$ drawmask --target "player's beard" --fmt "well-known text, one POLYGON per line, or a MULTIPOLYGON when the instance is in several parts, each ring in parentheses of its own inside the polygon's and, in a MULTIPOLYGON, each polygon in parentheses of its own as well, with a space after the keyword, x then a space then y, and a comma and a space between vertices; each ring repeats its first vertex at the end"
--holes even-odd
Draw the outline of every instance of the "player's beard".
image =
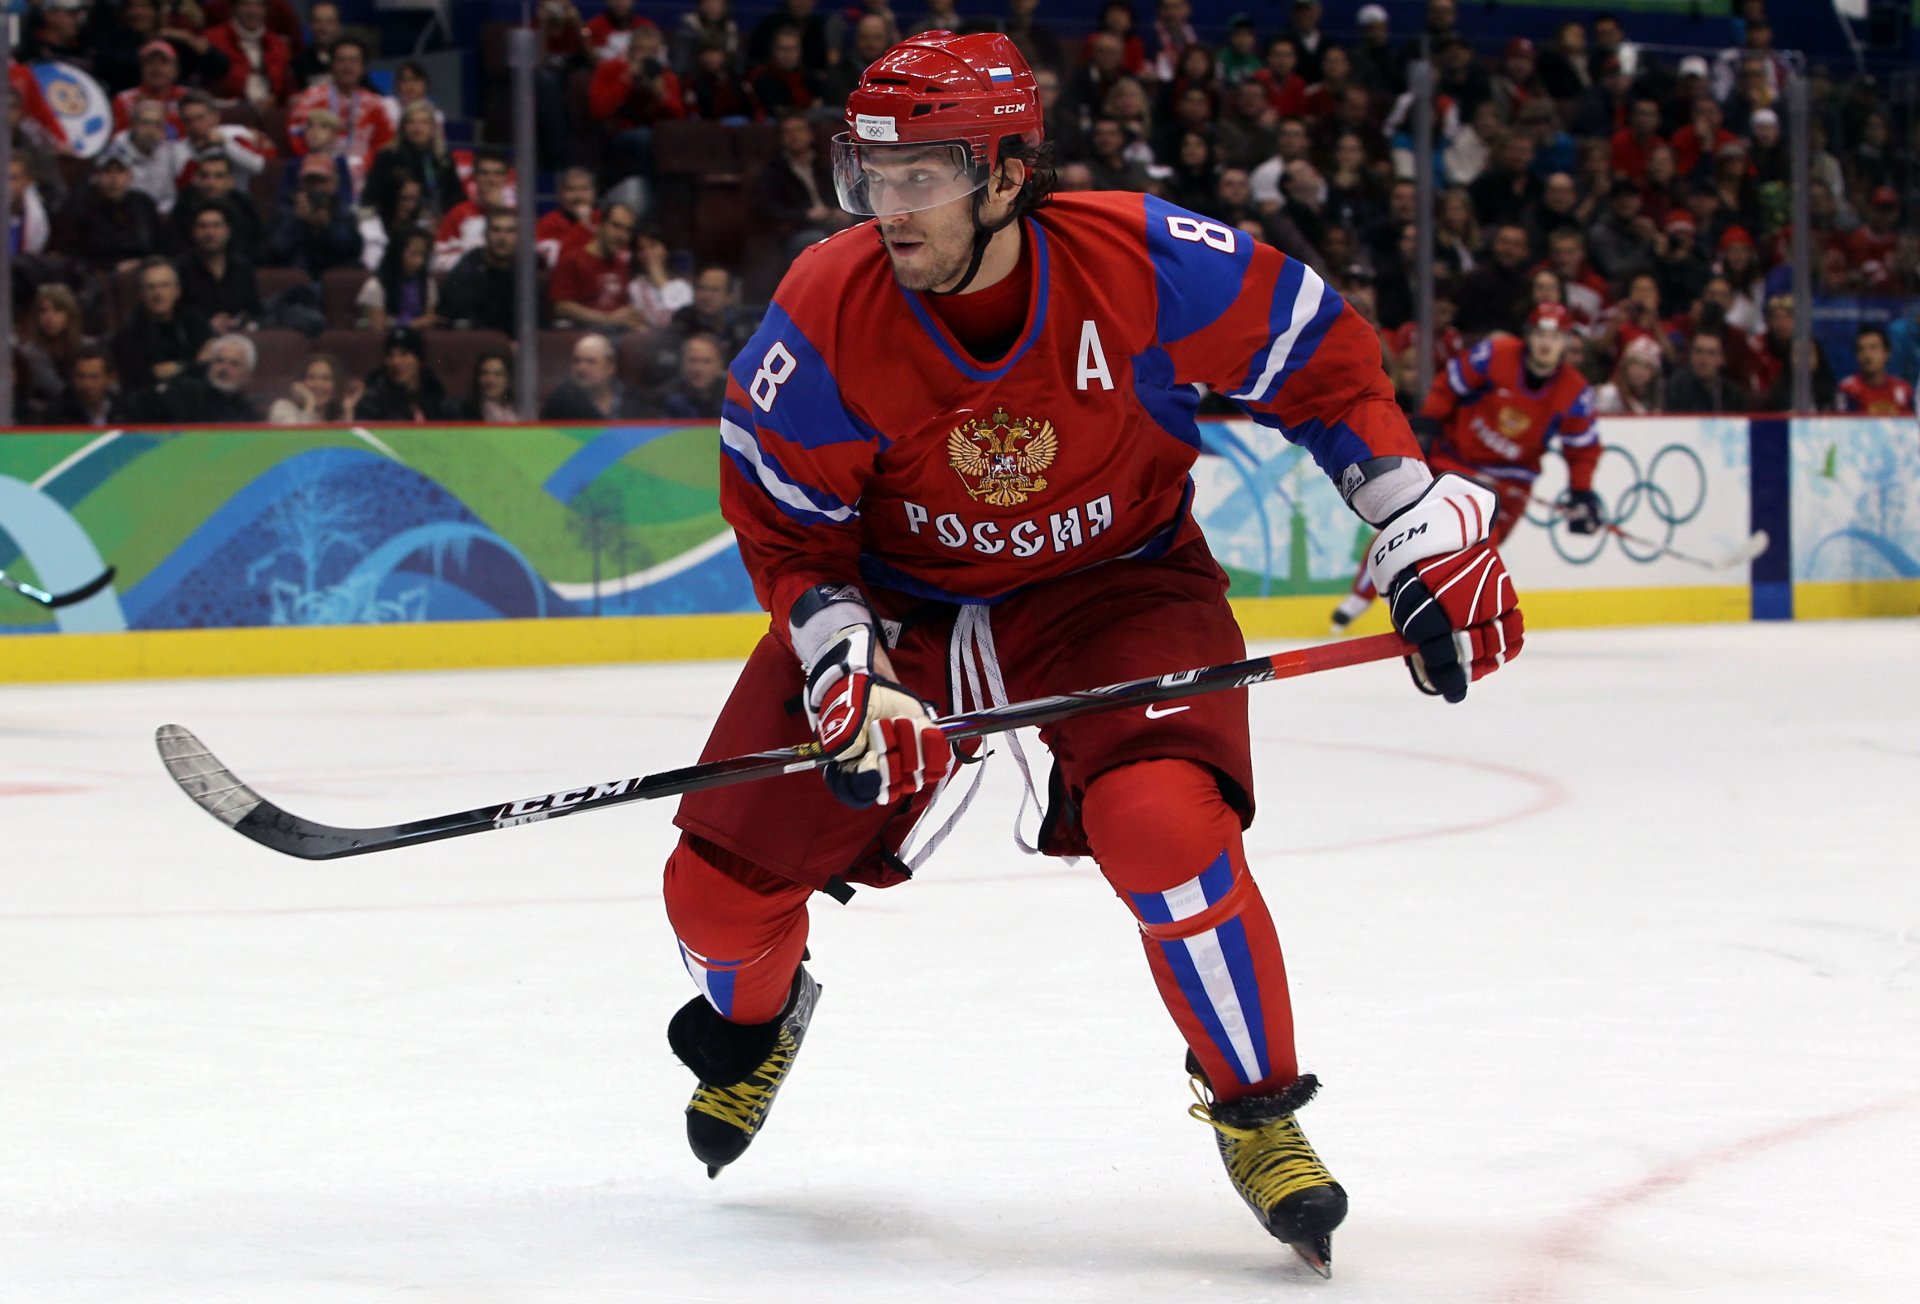
POLYGON ((965 272, 974 250, 970 202, 958 201, 950 207, 958 211, 927 210, 913 216, 913 220, 892 228, 883 228, 882 237, 896 278, 903 287, 920 293, 954 284, 965 272))

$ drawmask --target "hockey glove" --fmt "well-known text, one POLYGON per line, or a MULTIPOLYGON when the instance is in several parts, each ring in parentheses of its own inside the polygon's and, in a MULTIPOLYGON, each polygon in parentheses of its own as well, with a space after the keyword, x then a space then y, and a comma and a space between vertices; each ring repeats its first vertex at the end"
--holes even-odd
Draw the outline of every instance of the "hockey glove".
POLYGON ((1417 500, 1388 519, 1369 548, 1368 568, 1378 591, 1388 596, 1390 616, 1396 630, 1418 650, 1406 660, 1418 688, 1457 703, 1465 697, 1469 683, 1491 673, 1521 651, 1524 630, 1513 586, 1501 560, 1487 541, 1496 503, 1495 494, 1457 475, 1447 474, 1437 478, 1417 500))
POLYGON ((1563 508, 1569 532, 1576 535, 1594 535, 1603 528, 1604 522, 1601 501, 1598 494, 1590 490, 1569 490, 1564 497, 1563 508))
POLYGON ((928 705, 874 668, 875 632, 871 623, 842 628, 808 667, 805 700, 809 721, 830 763, 822 771, 829 790, 844 804, 858 808, 892 803, 939 782, 951 765, 952 753, 947 737, 934 727, 928 705))

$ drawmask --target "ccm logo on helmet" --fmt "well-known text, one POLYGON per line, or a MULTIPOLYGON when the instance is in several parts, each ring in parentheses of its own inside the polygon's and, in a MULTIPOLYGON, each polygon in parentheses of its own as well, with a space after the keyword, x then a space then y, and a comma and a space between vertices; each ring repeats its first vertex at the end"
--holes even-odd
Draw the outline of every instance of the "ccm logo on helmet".
POLYGON ((1020 113, 1024 111, 1025 105, 1017 104, 1003 104, 994 106, 993 113, 997 115, 1007 115, 1020 113))

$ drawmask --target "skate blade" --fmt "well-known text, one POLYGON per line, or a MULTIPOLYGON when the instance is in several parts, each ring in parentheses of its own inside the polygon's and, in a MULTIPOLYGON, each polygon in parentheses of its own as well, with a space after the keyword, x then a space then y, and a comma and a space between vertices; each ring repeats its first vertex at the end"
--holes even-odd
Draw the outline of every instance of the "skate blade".
POLYGON ((1323 1279, 1331 1279, 1331 1260, 1330 1237, 1322 1237, 1313 1239, 1288 1242, 1289 1245, 1304 1262, 1323 1279))
POLYGON ((725 1165, 707 1165, 707 1174, 710 1180, 718 1179, 717 1178, 725 1165))

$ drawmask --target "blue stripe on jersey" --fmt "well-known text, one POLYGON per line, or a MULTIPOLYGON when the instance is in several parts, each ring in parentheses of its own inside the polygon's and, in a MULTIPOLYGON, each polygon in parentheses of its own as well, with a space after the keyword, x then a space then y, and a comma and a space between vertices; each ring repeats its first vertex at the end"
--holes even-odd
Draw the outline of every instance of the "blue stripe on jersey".
POLYGON ((1272 1072, 1257 978, 1243 919, 1236 916, 1221 923, 1216 932, 1241 1010, 1245 1018, 1260 1081, 1272 1072))
POLYGON ((1337 482, 1342 471, 1354 463, 1371 459, 1375 454, 1360 436, 1343 422, 1328 426, 1316 419, 1290 426, 1283 425, 1277 418, 1259 411, 1249 411, 1249 415, 1257 424, 1280 431, 1289 441, 1306 448, 1324 473, 1337 482))
POLYGON ((1232 886, 1233 877, 1229 851, 1223 850, 1220 854, 1199 877, 1200 888, 1209 907, 1223 899, 1232 886))
POLYGON ((774 455, 764 447, 749 415, 737 404, 725 401, 720 426, 722 452, 732 460, 744 478, 760 487, 785 514, 806 524, 829 524, 847 521, 857 516, 857 510, 828 493, 798 481, 789 474, 774 455))
POLYGON ((1171 359, 1163 348, 1153 347, 1131 358, 1133 382, 1136 397, 1153 421, 1165 432, 1196 450, 1201 449, 1202 441, 1196 418, 1200 397, 1192 385, 1177 383, 1171 359))
POLYGON ((1296 338, 1285 362, 1276 378, 1271 392, 1275 399, 1283 392, 1288 380, 1310 361, 1329 331, 1345 309, 1345 300, 1329 286, 1325 290, 1318 310, 1296 338))
MULTIPOLYGON (((1270 306, 1268 334, 1270 341, 1279 339, 1291 325, 1294 308, 1308 270, 1303 262, 1288 257, 1277 277, 1270 306)), ((1250 361, 1248 370, 1240 385, 1233 390, 1234 394, 1250 393, 1256 388, 1268 365, 1272 344, 1256 352, 1250 361)))
POLYGON ((731 376, 755 402, 751 421, 733 418, 748 429, 764 428, 799 446, 810 449, 845 442, 874 442, 886 446, 880 434, 848 411, 834 375, 823 358, 778 302, 769 306, 758 330, 730 366, 731 376), (785 367, 774 346, 781 345, 793 362, 785 367), (760 408, 760 395, 768 397, 765 409, 760 408))
POLYGON ((1144 197, 1147 246, 1154 269, 1157 302, 1156 337, 1162 345, 1174 343, 1214 323, 1239 297, 1252 257, 1253 241, 1243 232, 1208 220, 1151 195, 1144 197), (1202 233, 1226 232, 1232 242, 1231 253, 1206 242, 1202 233))
POLYGON ((987 367, 978 367, 956 348, 928 310, 920 294, 900 287, 900 293, 924 331, 959 372, 974 382, 996 382, 1013 367, 1038 339, 1047 317, 1049 301, 1049 252, 1046 236, 1037 222, 1028 218, 1023 227, 1034 242, 1035 254, 1034 275, 1038 286, 1030 321, 1023 336, 1001 361, 987 367))

